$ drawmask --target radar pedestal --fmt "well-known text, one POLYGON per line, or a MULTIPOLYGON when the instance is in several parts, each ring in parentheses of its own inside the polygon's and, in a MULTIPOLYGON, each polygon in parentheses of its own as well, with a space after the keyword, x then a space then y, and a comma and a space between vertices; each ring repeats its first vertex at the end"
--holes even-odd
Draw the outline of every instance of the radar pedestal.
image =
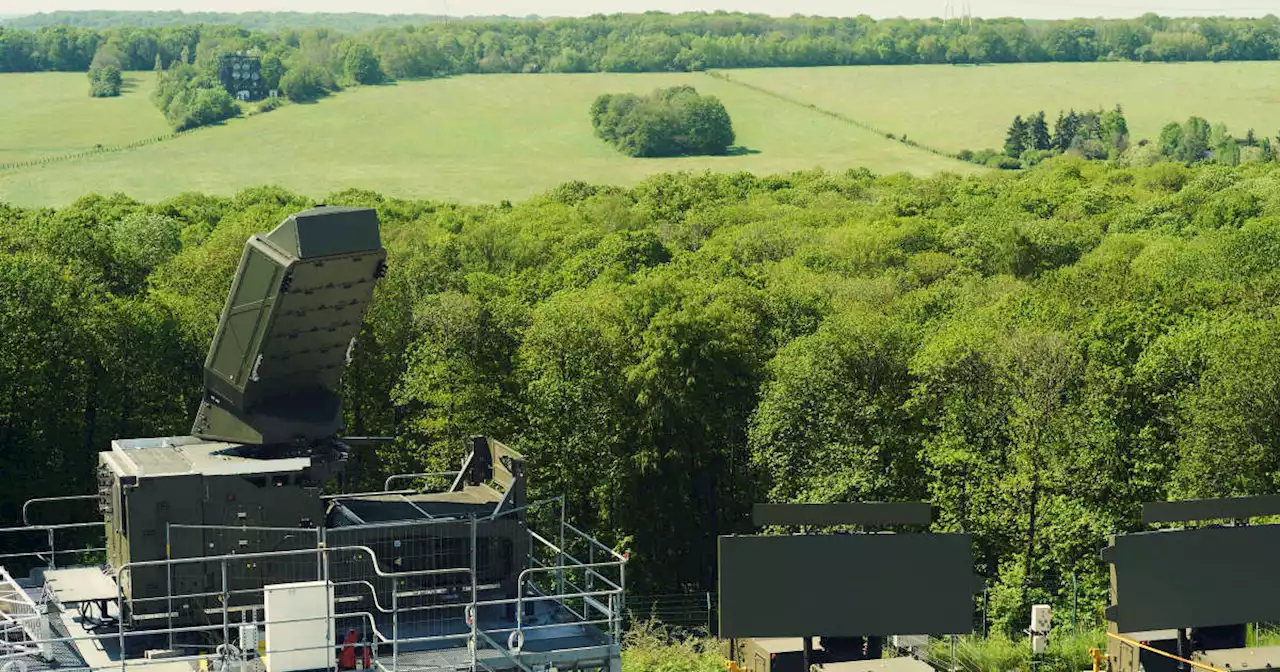
MULTIPOLYGON (((229 527, 313 529, 324 525, 328 509, 321 493, 327 484, 341 480, 349 445, 341 438, 340 376, 347 365, 377 281, 386 273, 376 211, 362 208, 320 207, 293 214, 268 234, 253 236, 246 244, 203 368, 204 390, 190 436, 116 440, 99 458, 99 498, 107 528, 107 557, 113 568, 140 563, 118 581, 129 606, 123 617, 130 626, 168 621, 167 591, 191 595, 221 590, 221 583, 194 564, 176 565, 171 574, 147 561, 298 548, 315 543, 316 534, 301 533, 280 544, 262 542, 256 535, 212 532, 229 527)), ((175 603, 175 623, 199 623, 207 620, 210 606, 197 600, 175 603)), ((251 567, 242 571, 243 589, 282 578, 251 567)), ((299 562, 297 580, 314 578, 319 568, 299 562)), ((232 598, 232 607, 249 598, 247 589, 232 598)))

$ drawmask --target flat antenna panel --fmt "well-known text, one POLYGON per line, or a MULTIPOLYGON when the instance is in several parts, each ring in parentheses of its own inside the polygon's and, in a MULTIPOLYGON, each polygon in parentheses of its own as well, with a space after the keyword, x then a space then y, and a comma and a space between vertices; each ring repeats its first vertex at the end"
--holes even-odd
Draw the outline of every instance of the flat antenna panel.
POLYGON ((253 236, 247 243, 204 366, 205 393, 191 434, 200 438, 249 444, 309 443, 334 437, 340 425, 339 379, 348 361, 377 281, 385 272, 385 250, 381 245, 377 212, 368 208, 319 207, 292 215, 266 236, 253 236))
POLYGON ((1222 626, 1280 620, 1280 582, 1259 579, 1274 572, 1275 558, 1280 556, 1280 525, 1257 525, 1245 527, 1210 527, 1198 529, 1150 531, 1116 536, 1102 554, 1103 560, 1111 564, 1113 604, 1106 608, 1106 617, 1117 624, 1120 633, 1177 628, 1222 626))
POLYGON ((1187 500, 1163 502, 1151 502, 1143 504, 1143 520, 1145 524, 1200 521, 1221 519, 1228 520, 1242 520, 1254 517, 1280 515, 1280 495, 1187 500))
POLYGON ((982 580, 975 575, 971 536, 967 534, 838 534, 834 535, 728 536, 719 537, 719 636, 723 638, 833 636, 873 636, 909 633, 952 634, 972 633, 974 622, 974 595, 982 591, 982 580))

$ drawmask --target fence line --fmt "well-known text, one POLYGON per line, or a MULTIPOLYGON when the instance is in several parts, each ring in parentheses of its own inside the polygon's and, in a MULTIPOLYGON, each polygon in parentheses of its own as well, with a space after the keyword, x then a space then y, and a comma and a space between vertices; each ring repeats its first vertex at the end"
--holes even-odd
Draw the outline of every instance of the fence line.
POLYGON ((793 104, 841 121, 880 136, 885 139, 893 141, 931 153, 938 156, 964 162, 956 154, 911 140, 904 134, 899 136, 881 129, 861 120, 796 99, 763 87, 732 78, 729 74, 718 71, 708 70, 704 73, 711 77, 793 104))
POLYGON ((96 145, 93 149, 67 154, 61 154, 18 162, 0 163, 0 171, 21 169, 54 163, 60 163, 97 155, 121 152, 152 144, 169 141, 199 129, 193 128, 139 140, 121 145, 96 145))

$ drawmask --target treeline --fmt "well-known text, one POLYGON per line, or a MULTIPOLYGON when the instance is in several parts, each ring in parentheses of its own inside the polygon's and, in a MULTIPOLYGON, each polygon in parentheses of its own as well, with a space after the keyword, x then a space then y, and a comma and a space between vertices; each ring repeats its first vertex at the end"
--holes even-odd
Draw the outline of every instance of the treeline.
POLYGON ((1043 110, 1027 117, 1015 116, 1007 131, 1003 152, 991 149, 977 151, 963 150, 955 157, 994 168, 1017 169, 1030 167, 1060 153, 1091 160, 1111 160, 1125 166, 1148 166, 1164 161, 1175 161, 1190 165, 1203 162, 1210 162, 1233 166, 1242 163, 1266 163, 1280 160, 1280 131, 1274 141, 1250 128, 1242 138, 1233 137, 1224 123, 1212 124, 1201 117, 1193 117, 1184 123, 1171 122, 1165 126, 1157 140, 1142 139, 1135 143, 1131 142, 1127 121, 1119 105, 1112 110, 1060 112, 1051 130, 1043 110))
MULTIPOLYGON (((921 178, 845 173, 659 175, 627 189, 571 183, 522 204, 474 207, 389 199, 356 190, 325 196, 326 204, 377 206, 391 259, 344 379, 346 433, 400 436, 394 444, 352 458, 362 487, 379 485, 386 473, 453 469, 474 432, 499 437, 532 459, 531 498, 565 493, 571 519, 632 554, 627 587, 648 594, 714 588, 715 534, 750 530, 751 503, 930 499, 937 507, 936 529, 973 533, 978 570, 990 581, 988 616, 997 627, 1017 631, 1035 602, 1070 609, 1073 573, 1079 582, 1081 628, 1098 622, 1108 583, 1097 552, 1112 531, 1140 529, 1141 502, 1171 498, 1274 493, 1280 461, 1279 350, 1280 167, 1162 164, 1135 169, 1059 156, 1023 173, 921 178)), ((198 396, 201 365, 245 240, 315 201, 274 188, 257 188, 227 198, 189 194, 149 206, 121 196, 88 197, 61 209, 0 208, 0 456, 0 514, 12 522, 27 496, 94 491, 94 454, 114 438, 186 433, 198 396)))
POLYGON ((1118 158, 1129 146, 1129 132, 1127 120, 1119 104, 1112 110, 1085 111, 1078 113, 1073 109, 1059 114, 1051 127, 1043 110, 1024 117, 1018 114, 1010 124, 1002 151, 987 149, 976 152, 965 150, 958 153, 957 158, 995 168, 1014 169, 1032 166, 1056 154, 1069 153, 1087 159, 1118 158))
POLYGON ((699 94, 694 87, 685 85, 658 89, 645 96, 630 93, 601 95, 590 106, 590 115, 595 135, 611 144, 621 152, 631 157, 668 157, 686 155, 725 155, 735 139, 731 118, 718 97, 699 94))
POLYGON ((320 28, 345 32, 361 32, 377 28, 427 24, 446 20, 455 21, 461 19, 425 14, 390 14, 303 12, 205 12, 163 11, 119 11, 101 10, 69 11, 61 10, 33 14, 0 21, 0 25, 29 30, 57 26, 99 29, 124 27, 145 28, 198 25, 222 25, 243 27, 247 29, 272 32, 291 29, 313 29, 320 28))
POLYGON ((456 21, 339 32, 326 28, 302 28, 303 23, 260 30, 224 25, 184 25, 157 27, 73 28, 62 25, 41 27, 34 31, 0 28, 0 71, 85 71, 99 46, 114 41, 125 56, 125 69, 150 69, 157 54, 168 64, 184 49, 256 48, 264 52, 297 49, 308 51, 307 61, 337 73, 334 45, 350 40, 369 46, 384 72, 392 78, 425 77, 464 73, 689 71, 718 68, 938 63, 1077 62, 1107 60, 1177 61, 1220 60, 1271 60, 1280 57, 1280 19, 1168 18, 1151 14, 1135 19, 1033 22, 1016 19, 977 19, 967 22, 937 20, 803 17, 779 18, 751 14, 707 13, 664 14, 650 13, 565 19, 456 21))

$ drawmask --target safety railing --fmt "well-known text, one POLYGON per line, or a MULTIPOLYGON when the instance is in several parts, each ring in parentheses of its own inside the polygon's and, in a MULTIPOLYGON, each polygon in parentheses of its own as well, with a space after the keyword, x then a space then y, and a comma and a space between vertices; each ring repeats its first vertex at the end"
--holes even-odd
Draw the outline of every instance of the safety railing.
MULTIPOLYGON (((0 538, 9 539, 41 535, 44 546, 29 551, 0 553, 0 560, 35 559, 50 569, 56 569, 58 556, 63 556, 105 552, 105 528, 103 520, 55 523, 33 523, 33 512, 37 506, 49 503, 96 500, 98 494, 35 498, 26 501, 21 509, 22 526, 0 527, 0 538), (95 541, 86 546, 58 544, 58 533, 95 529, 103 533, 90 535, 95 541)), ((24 544, 16 542, 29 548, 31 544, 24 544)))
POLYGON ((458 476, 462 472, 456 471, 446 471, 444 472, 404 473, 391 475, 384 481, 384 490, 389 491, 393 489, 392 484, 398 481, 411 481, 415 479, 427 480, 430 479, 452 479, 458 476))
MULTIPOLYGON (((47 626, 55 616, 40 614, 45 630, 28 630, 23 652, 49 651, 52 647, 85 645, 116 654, 79 669, 63 665, 61 671, 119 669, 186 661, 205 661, 209 670, 250 670, 246 665, 273 653, 287 654, 306 650, 363 648, 370 653, 369 667, 389 672, 422 667, 401 659, 407 653, 418 655, 427 649, 462 654, 471 669, 531 669, 522 659, 525 638, 548 628, 596 628, 600 645, 619 645, 622 637, 626 557, 563 520, 563 498, 556 497, 502 512, 447 521, 436 519, 400 523, 402 531, 422 526, 468 525, 470 546, 462 564, 395 572, 371 545, 332 542, 343 532, 370 530, 382 535, 390 523, 329 529, 166 524, 166 559, 132 562, 115 568, 115 604, 103 607, 103 628, 79 630, 57 638, 47 626), (551 535, 518 526, 528 540, 524 566, 503 584, 505 596, 496 600, 480 594, 500 584, 481 585, 477 542, 485 525, 501 522, 509 515, 558 505, 559 521, 551 535), (265 617, 266 585, 247 585, 245 575, 233 576, 233 569, 273 562, 300 562, 310 574, 296 580, 321 580, 334 587, 335 598, 323 613, 306 619, 272 620, 265 617), (241 633, 261 632, 270 625, 323 619, 363 633, 348 642, 336 637, 320 646, 276 650, 241 640, 241 633), (235 548, 236 535, 280 535, 295 548, 172 557, 176 534, 222 535, 223 544, 235 548), (162 659, 128 658, 133 638, 167 636, 170 651, 162 659), (144 569, 164 586, 163 594, 126 592, 144 569), (178 623, 179 604, 203 607, 205 623, 188 618, 178 623), (446 624, 440 631, 406 628, 406 620, 428 614, 431 625, 446 624), (197 589, 176 589, 178 575, 211 577, 197 589), (421 598, 439 593, 442 584, 462 598, 438 604, 421 598), (136 617, 159 617, 162 627, 132 630, 136 617), (501 607, 507 618, 482 622, 481 611, 501 607), (195 647, 193 637, 209 636, 219 643, 212 650, 195 647), (539 610, 559 616, 534 622, 525 616, 539 610), (353 557, 366 569, 352 576, 353 557), (344 573, 335 574, 333 564, 345 561, 344 573)), ((31 532, 102 526, 103 522, 38 525, 24 506, 22 527, 0 529, 31 532)), ((42 557, 54 568, 53 556, 61 552, 51 541, 49 550, 0 557, 42 557)), ((187 547, 197 553, 208 549, 205 543, 187 547)))
POLYGON ((31 642, 38 642, 45 634, 44 621, 37 605, 26 592, 8 573, 4 568, 0 566, 0 660, 20 655, 41 655, 46 652, 31 642))

